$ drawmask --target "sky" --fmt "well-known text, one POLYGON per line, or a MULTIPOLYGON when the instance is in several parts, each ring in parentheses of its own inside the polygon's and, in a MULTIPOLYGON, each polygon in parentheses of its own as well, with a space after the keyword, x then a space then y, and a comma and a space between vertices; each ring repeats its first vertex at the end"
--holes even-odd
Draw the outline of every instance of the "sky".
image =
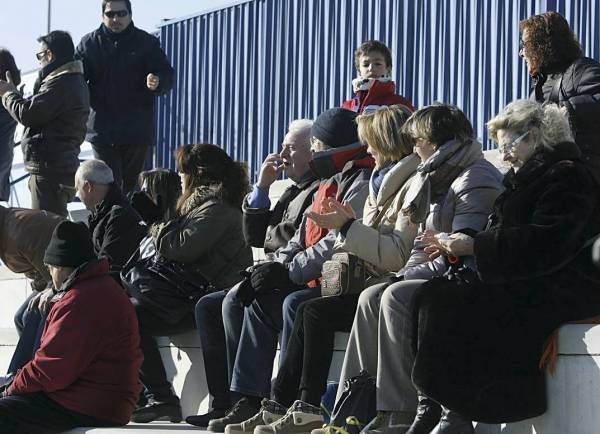
MULTIPOLYGON (((47 33, 47 22, 48 0, 1 0, 2 4, 0 15, 0 45, 10 50, 15 57, 19 69, 24 72, 36 69, 38 65, 35 55, 38 50, 37 37, 47 33)), ((207 11, 242 2, 239 0, 132 0, 132 16, 136 26, 150 32, 156 30, 158 25, 165 19, 171 19, 195 14, 199 12, 207 11)), ((83 35, 97 28, 101 21, 101 0, 51 0, 51 30, 65 30, 70 32, 76 46, 83 35)))

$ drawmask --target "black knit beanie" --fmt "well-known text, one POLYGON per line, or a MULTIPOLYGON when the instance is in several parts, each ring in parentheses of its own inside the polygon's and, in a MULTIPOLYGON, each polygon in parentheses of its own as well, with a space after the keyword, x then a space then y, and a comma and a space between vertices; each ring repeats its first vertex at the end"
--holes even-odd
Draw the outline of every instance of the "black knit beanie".
POLYGON ((88 228, 82 223, 74 223, 70 221, 63 221, 57 225, 53 233, 49 244, 46 249, 44 257, 44 263, 51 265, 76 268, 96 257, 88 228))
POLYGON ((358 113, 342 108, 332 108, 320 114, 314 122, 311 131, 312 136, 320 140, 326 145, 334 148, 352 144, 359 141, 358 136, 356 118, 358 113))

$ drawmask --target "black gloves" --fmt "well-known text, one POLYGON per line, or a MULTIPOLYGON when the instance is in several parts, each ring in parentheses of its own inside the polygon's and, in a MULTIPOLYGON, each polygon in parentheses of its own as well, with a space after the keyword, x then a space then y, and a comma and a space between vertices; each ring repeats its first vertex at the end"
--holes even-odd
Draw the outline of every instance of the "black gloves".
POLYGON ((295 288, 297 285, 290 280, 288 269, 283 264, 276 262, 270 262, 258 265, 254 269, 251 276, 251 285, 257 293, 275 290, 287 291, 295 288))
POLYGON ((162 207, 160 206, 161 200, 160 195, 157 199, 158 205, 154 203, 150 197, 144 192, 135 192, 131 197, 131 204, 133 208, 137 211, 145 222, 149 225, 158 221, 162 220, 162 207))
POLYGON ((243 306, 246 307, 250 306, 256 297, 256 292, 253 287, 251 281, 251 277, 252 273, 248 271, 243 271, 239 273, 245 278, 239 285, 237 291, 237 297, 240 301, 243 306))

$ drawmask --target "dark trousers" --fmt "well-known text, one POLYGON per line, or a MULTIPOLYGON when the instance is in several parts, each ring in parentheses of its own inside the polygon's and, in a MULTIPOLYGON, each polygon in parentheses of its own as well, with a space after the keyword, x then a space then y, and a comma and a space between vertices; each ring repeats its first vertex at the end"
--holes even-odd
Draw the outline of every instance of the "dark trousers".
POLYGON ((145 388, 145 395, 148 401, 169 402, 178 402, 178 399, 175 395, 170 384, 167 379, 166 373, 155 337, 158 336, 167 336, 184 332, 195 329, 193 314, 189 313, 179 322, 175 324, 168 324, 141 305, 134 299, 132 299, 138 319, 141 341, 140 345, 144 358, 140 371, 140 380, 145 388))
POLYGON ((74 173, 45 175, 32 174, 29 179, 29 188, 31 195, 32 209, 39 209, 44 210, 66 217, 68 216, 67 205, 75 197, 74 177, 74 173))
POLYGON ((334 336, 336 331, 350 332, 358 303, 358 295, 319 298, 303 302, 298 308, 294 323, 293 329, 283 361, 280 365, 277 377, 273 386, 272 395, 274 400, 288 407, 298 398, 313 405, 319 406, 322 396, 326 389, 326 384, 334 348, 334 336))
POLYGON ((74 412, 63 407, 49 398, 42 392, 30 394, 9 396, 0 399, 0 434, 49 434, 58 433, 78 427, 113 427, 118 425, 74 412))
POLYGON ((27 299, 19 309, 15 315, 15 324, 20 335, 17 345, 7 371, 8 374, 14 374, 33 358, 33 356, 39 347, 45 323, 45 316, 40 313, 36 306, 31 309, 27 309, 29 301, 37 293, 33 292, 27 299))
MULTIPOLYGON (((227 410, 231 404, 231 398, 229 388, 231 373, 228 368, 228 355, 225 338, 225 326, 235 329, 230 331, 239 335, 241 328, 241 321, 232 321, 224 326, 223 319, 223 302, 227 294, 227 291, 217 291, 201 298, 195 308, 195 316, 197 328, 200 337, 205 369, 205 374, 209 393, 213 398, 211 408, 227 410)), ((238 307, 243 315, 243 308, 240 303, 238 307)))
POLYGON ((111 169, 116 183, 121 186, 124 194, 137 190, 138 178, 144 166, 148 148, 148 145, 101 145, 93 144, 92 147, 95 159, 103 160, 111 169))

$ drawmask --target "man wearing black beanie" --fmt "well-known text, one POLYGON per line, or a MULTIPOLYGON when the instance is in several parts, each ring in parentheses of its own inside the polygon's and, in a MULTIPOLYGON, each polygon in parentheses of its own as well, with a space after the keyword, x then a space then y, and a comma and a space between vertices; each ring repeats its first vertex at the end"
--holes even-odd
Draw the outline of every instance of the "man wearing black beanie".
POLYGON ((99 427, 124 425, 128 423, 140 392, 138 373, 142 359, 137 320, 133 307, 124 291, 108 273, 108 259, 96 259, 90 235, 86 225, 65 221, 56 226, 43 259, 49 269, 56 293, 48 317, 41 344, 33 359, 20 370, 0 397, 0 434, 21 434, 35 432, 56 433, 82 426, 99 427))
POLYGON ((74 60, 74 46, 70 35, 63 31, 54 31, 38 38, 39 50, 36 54, 41 68, 31 97, 25 99, 12 83, 11 77, 0 77, 0 95, 3 105, 11 116, 26 127, 21 143, 26 171, 30 174, 29 183, 33 209, 43 209, 67 217, 67 203, 74 199, 74 175, 79 164, 78 156, 86 131, 86 123, 90 108, 88 87, 84 79, 82 62, 74 60))

